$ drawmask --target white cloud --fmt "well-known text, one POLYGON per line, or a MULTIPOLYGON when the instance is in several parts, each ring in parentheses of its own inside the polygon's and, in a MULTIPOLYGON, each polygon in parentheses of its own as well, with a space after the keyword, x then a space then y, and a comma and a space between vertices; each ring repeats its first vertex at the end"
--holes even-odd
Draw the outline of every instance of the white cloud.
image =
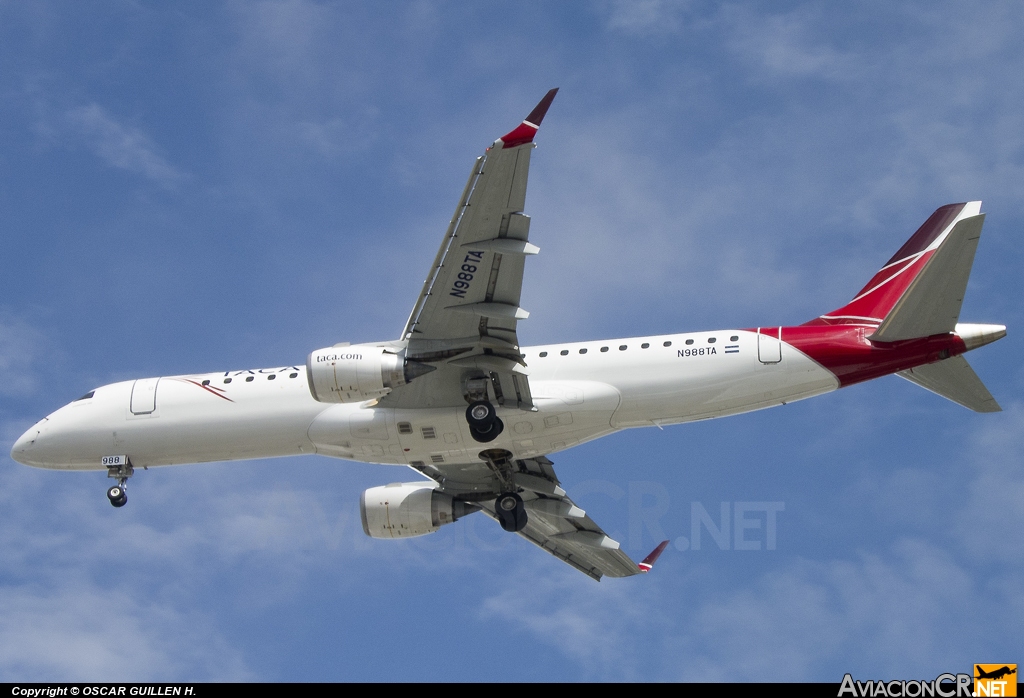
POLYGON ((858 62, 855 56, 849 55, 829 45, 823 35, 814 25, 819 16, 818 12, 803 9, 786 14, 772 15, 759 14, 741 7, 727 8, 723 16, 727 24, 732 24, 728 45, 734 53, 748 61, 756 71, 779 77, 814 77, 832 80, 851 80, 858 77, 858 62))
POLYGON ((516 581, 482 602, 480 612, 482 620, 527 633, 535 641, 552 646, 582 667, 589 678, 604 680, 641 680, 640 665, 642 660, 640 646, 629 640, 635 632, 649 637, 663 634, 665 629, 657 614, 651 614, 650 600, 639 594, 626 583, 615 580, 598 584, 574 571, 555 567, 556 560, 538 557, 528 569, 519 569, 514 576, 516 581))
POLYGON ((1008 404, 1006 412, 984 425, 973 438, 974 451, 969 461, 975 475, 964 495, 964 506, 956 515, 955 531, 970 558, 994 564, 997 568, 1008 566, 1020 569, 1024 560, 1024 410, 1019 403, 1008 404))
POLYGON ((38 585, 0 586, 0 679, 7 681, 153 681, 166 680, 243 681, 255 678, 238 653, 198 613, 182 613, 153 601, 139 600, 145 596, 127 588, 101 589, 85 584, 73 583, 53 589, 40 589, 38 585))
POLYGON ((34 328, 18 318, 0 313, 0 395, 23 395, 31 393, 34 389, 36 381, 33 369, 33 364, 41 342, 41 334, 34 328))
POLYGON ((684 0, 612 0, 602 4, 608 16, 607 25, 609 29, 633 35, 667 34, 678 31, 681 24, 681 16, 690 4, 684 0))
POLYGON ((66 112, 65 119, 70 128, 84 138, 86 146, 110 166, 140 174, 165 186, 169 186, 181 179, 183 175, 158 154, 156 145, 148 135, 138 128, 122 124, 97 103, 74 108, 66 112))
POLYGON ((903 540, 884 554, 862 554, 858 559, 823 562, 795 561, 780 571, 767 574, 755 583, 697 609, 692 629, 684 635, 686 644, 697 652, 691 665, 683 668, 680 678, 687 680, 807 680, 820 675, 822 666, 835 665, 856 652, 857 661, 878 667, 884 674, 914 675, 954 661, 958 639, 949 639, 960 623, 968 622, 975 589, 967 572, 942 551, 922 541, 903 540))

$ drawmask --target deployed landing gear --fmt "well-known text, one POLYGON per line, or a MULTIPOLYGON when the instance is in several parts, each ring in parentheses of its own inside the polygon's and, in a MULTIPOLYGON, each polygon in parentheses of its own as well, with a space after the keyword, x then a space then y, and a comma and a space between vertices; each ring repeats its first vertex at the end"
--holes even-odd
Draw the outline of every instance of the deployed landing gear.
POLYGON ((107 496, 113 506, 118 508, 124 506, 127 501, 127 496, 126 491, 123 486, 116 485, 109 488, 107 492, 107 496))
POLYGON ((495 514, 502 528, 509 532, 517 532, 523 530, 528 522, 528 516, 522 499, 518 493, 514 478, 512 463, 513 453, 503 449, 490 449, 480 452, 479 456, 488 466, 494 474, 499 484, 499 494, 494 501, 495 514))
POLYGON ((501 419, 497 417, 494 406, 488 400, 479 400, 470 404, 466 412, 466 417, 472 437, 480 443, 487 443, 494 440, 504 430, 504 425, 501 419))
POLYGON ((495 511, 501 526, 506 532, 517 532, 525 528, 528 520, 522 498, 516 493, 508 492, 500 495, 495 501, 495 511))
POLYGON ((127 456, 108 456, 103 459, 108 471, 108 478, 117 478, 118 484, 108 488, 107 496, 112 506, 116 508, 122 507, 127 503, 126 482, 134 473, 134 469, 127 456))

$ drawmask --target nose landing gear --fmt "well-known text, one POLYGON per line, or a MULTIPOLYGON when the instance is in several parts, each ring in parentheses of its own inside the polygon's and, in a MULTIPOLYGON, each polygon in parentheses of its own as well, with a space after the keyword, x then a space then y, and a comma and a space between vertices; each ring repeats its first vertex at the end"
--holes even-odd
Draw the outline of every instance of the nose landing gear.
POLYGON ((466 417, 472 437, 478 442, 483 443, 491 442, 501 434, 504 428, 502 420, 497 417, 493 404, 486 400, 477 400, 469 405, 466 412, 466 417))
POLYGON ((113 507, 117 508, 123 507, 127 503, 126 482, 134 473, 134 468, 126 456, 108 456, 103 459, 108 471, 108 478, 117 478, 118 484, 108 488, 107 497, 113 507))

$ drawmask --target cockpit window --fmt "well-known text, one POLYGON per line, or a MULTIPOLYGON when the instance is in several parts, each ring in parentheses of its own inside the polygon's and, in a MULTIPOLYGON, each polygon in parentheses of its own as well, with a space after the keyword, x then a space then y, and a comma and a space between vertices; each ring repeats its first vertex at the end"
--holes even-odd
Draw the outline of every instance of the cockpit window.
POLYGON ((93 398, 95 393, 95 390, 94 390, 87 393, 81 397, 75 400, 75 401, 79 401, 93 398))

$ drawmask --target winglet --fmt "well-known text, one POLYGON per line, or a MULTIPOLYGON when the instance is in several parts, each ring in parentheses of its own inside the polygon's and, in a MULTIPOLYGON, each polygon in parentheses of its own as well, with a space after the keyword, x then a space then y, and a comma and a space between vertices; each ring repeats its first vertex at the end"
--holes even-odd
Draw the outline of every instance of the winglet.
POLYGON ((532 142, 535 135, 559 88, 555 88, 548 91, 547 93, 521 124, 500 139, 503 143, 503 148, 510 148, 532 142))
POLYGON ((642 562, 638 563, 638 567, 641 572, 645 573, 650 571, 655 563, 668 545, 669 541, 665 540, 658 545, 651 553, 646 556, 642 562))

